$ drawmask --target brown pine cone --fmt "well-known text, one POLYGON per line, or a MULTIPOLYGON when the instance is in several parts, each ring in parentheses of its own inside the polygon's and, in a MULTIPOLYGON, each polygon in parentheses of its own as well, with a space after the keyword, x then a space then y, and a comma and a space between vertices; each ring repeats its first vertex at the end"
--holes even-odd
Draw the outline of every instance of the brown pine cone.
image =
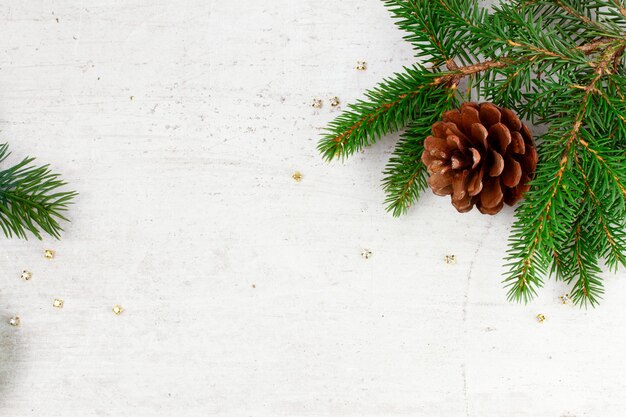
POLYGON ((451 195, 452 203, 459 212, 469 212, 475 204, 481 213, 494 215, 499 212, 505 203, 511 206, 520 200, 525 192, 530 188, 529 183, 534 176, 538 158, 536 148, 530 131, 511 110, 501 108, 491 103, 464 103, 459 110, 448 111, 444 114, 442 122, 435 123, 432 128, 433 135, 425 139, 422 161, 427 166, 430 175, 428 182, 434 193, 441 196, 451 195))

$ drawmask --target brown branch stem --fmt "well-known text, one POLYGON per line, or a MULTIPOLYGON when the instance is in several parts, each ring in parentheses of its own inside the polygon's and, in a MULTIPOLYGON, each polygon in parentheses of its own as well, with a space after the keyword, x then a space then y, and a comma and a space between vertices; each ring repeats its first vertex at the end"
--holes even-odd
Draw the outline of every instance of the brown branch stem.
MULTIPOLYGON (((415 95, 426 86, 432 86, 447 85, 451 88, 455 88, 462 79, 469 76, 496 68, 504 68, 517 62, 509 58, 502 58, 499 60, 489 60, 477 63, 459 67, 451 58, 446 61, 446 67, 450 72, 435 78, 430 84, 423 85, 417 90, 402 94, 394 101, 383 103, 370 114, 365 116, 345 131, 337 136, 333 140, 338 146, 342 146, 349 138, 353 132, 364 124, 373 122, 382 113, 397 105, 406 98, 415 95)), ((626 43, 617 45, 615 39, 609 38, 604 38, 575 48, 588 55, 598 52, 603 52, 603 57, 595 71, 607 71, 607 65, 623 52, 622 47, 626 47, 626 43), (605 53, 609 49, 613 49, 613 53, 605 53)), ((509 44, 516 45, 512 40, 509 44)), ((595 81, 591 84, 595 85, 595 81)))

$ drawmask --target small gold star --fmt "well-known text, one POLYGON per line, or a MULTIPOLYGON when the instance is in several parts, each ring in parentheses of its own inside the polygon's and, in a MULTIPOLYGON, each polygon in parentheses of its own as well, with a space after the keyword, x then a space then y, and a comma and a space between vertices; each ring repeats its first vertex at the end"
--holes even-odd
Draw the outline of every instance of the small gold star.
POLYGON ((453 254, 449 255, 446 255, 444 258, 445 263, 448 264, 456 264, 456 256, 453 254))
POLYGON ((53 307, 60 309, 63 308, 64 302, 64 300, 60 299, 54 299, 53 302, 53 307))
POLYGON ((20 325, 20 317, 18 316, 14 316, 16 317, 11 317, 9 320, 9 324, 14 327, 16 327, 20 325))
POLYGON ((334 97, 330 99, 330 103, 331 107, 335 108, 339 106, 340 104, 340 100, 337 96, 334 97))
POLYGON ((115 305, 112 309, 112 310, 115 315, 120 315, 125 310, 119 305, 115 305))
POLYGON ((561 296, 560 297, 561 303, 565 305, 570 303, 571 302, 571 298, 569 294, 565 294, 561 296))
POLYGON ((320 99, 314 99, 312 103, 312 107, 318 109, 322 108, 323 104, 323 101, 320 99))
POLYGON ((297 171, 292 174, 293 181, 298 182, 298 183, 302 181, 303 176, 301 172, 297 171))
POLYGON ((133 95, 131 95, 130 98, 131 101, 134 101, 135 100, 135 96, 133 95))
POLYGON ((51 249, 46 249, 44 252, 44 257, 47 259, 54 259, 56 254, 56 251, 51 249))
POLYGON ((26 281, 30 280, 32 277, 32 273, 26 270, 24 270, 21 275, 21 278, 26 281))
POLYGON ((356 65, 355 69, 359 71, 365 71, 367 68, 367 62, 363 61, 357 61, 357 65, 356 65))
POLYGON ((370 259, 373 255, 372 251, 368 249, 364 249, 361 253, 361 255, 365 260, 370 259))
POLYGON ((540 323, 546 322, 545 321, 546 319, 545 315, 541 314, 538 314, 536 317, 537 321, 540 323))

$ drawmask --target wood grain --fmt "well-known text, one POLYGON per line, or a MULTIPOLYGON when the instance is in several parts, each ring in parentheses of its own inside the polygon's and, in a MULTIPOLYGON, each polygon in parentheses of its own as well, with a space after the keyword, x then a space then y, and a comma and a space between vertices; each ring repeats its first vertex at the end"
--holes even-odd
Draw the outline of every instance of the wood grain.
POLYGON ((527 306, 507 303, 501 282, 507 235, 514 215, 510 209, 495 217, 456 213, 448 200, 427 194, 407 216, 394 220, 382 207, 381 173, 397 137, 388 138, 343 164, 322 162, 315 148, 320 129, 338 113, 328 102, 335 95, 345 105, 380 80, 412 62, 412 53, 379 1, 283 0, 271 1, 164 0, 34 1, 1 4, 0 138, 11 143, 14 160, 32 154, 49 163, 81 193, 62 241, 0 241, 0 271, 4 280, 0 294, 0 416, 19 416, 239 416, 608 417, 625 415, 626 281, 623 273, 606 275, 607 297, 598 309, 585 311, 558 303, 567 287, 549 281, 537 302, 527 306), (55 248, 58 257, 50 262, 42 257, 44 248, 55 248), (23 319, 19 329, 4 324, 13 314, 23 319), (34 272, 29 283, 19 279, 22 269, 34 272), (456 254, 457 265, 443 263, 445 254, 456 254), (110 312, 115 303, 127 309, 119 317, 110 312), (66 300, 62 310, 52 308, 54 297, 66 300), (367 72, 353 70, 360 60, 368 61, 367 72), (316 97, 325 101, 321 110, 310 107, 316 97), (290 177, 297 169, 304 175, 299 184, 290 177), (548 317, 542 325, 533 318, 538 312, 548 317), (373 251, 370 260, 360 257, 364 248, 373 251))

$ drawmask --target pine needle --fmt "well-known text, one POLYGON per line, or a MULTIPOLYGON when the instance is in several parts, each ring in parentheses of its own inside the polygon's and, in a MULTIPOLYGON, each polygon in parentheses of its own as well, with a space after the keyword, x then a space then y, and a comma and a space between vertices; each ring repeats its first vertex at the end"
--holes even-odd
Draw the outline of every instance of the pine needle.
POLYGON ((477 0, 383 0, 398 27, 406 33, 405 39, 413 45, 420 63, 384 81, 330 124, 318 147, 325 159, 345 158, 370 145, 390 132, 405 129, 387 166, 383 183, 388 209, 395 216, 406 213, 427 187, 425 166, 420 161, 424 139, 429 135, 430 127, 446 111, 469 99, 487 99, 500 106, 513 109, 531 122, 549 125, 549 131, 536 139, 539 145, 539 166, 530 190, 516 210, 516 220, 510 235, 507 262, 509 270, 504 279, 509 299, 524 302, 532 301, 548 275, 572 284, 572 299, 581 306, 596 306, 604 293, 599 262, 605 262, 613 271, 626 264, 626 73, 625 65, 626 37, 626 3, 622 0, 505 0, 491 10, 481 7, 477 0), (469 87, 460 89, 465 78, 469 87))

